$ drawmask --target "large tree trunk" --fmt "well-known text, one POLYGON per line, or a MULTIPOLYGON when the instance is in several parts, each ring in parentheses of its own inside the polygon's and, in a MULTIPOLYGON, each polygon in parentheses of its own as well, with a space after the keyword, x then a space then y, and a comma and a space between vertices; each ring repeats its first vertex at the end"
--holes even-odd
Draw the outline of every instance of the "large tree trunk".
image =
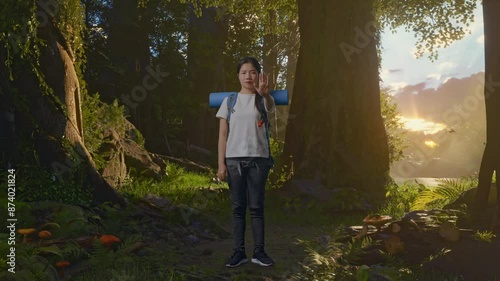
MULTIPOLYGON (((291 20, 288 23, 288 28, 289 34, 287 34, 287 40, 285 48, 286 49, 285 54, 287 59, 286 68, 286 74, 285 78, 286 84, 286 88, 288 91, 289 96, 289 100, 291 100, 293 95, 293 91, 295 79, 296 69, 298 54, 300 43, 298 27, 298 23, 291 20)), ((284 139, 287 125, 288 119, 293 119, 295 116, 289 116, 289 107, 277 107, 276 113, 275 132, 275 136, 277 140, 284 139)))
MULTIPOLYGON (((192 9, 190 13, 190 19, 188 49, 188 62, 190 89, 191 90, 189 107, 183 121, 183 125, 188 145, 193 145, 207 149, 216 155, 218 135, 218 121, 214 118, 215 114, 214 109, 208 109, 208 100, 210 92, 223 91, 227 91, 225 84, 225 74, 223 53, 225 49, 225 45, 228 34, 229 20, 227 16, 217 19, 217 10, 214 8, 207 8, 202 10, 202 16, 197 18, 192 9)), ((236 70, 229 70, 236 74, 236 70)))
MULTIPOLYGON (((487 134, 487 139, 479 174, 479 183, 476 195, 476 207, 480 208, 486 206, 489 190, 491 184, 493 172, 496 171, 497 179, 497 189, 498 187, 498 177, 500 169, 500 71, 500 19, 498 15, 500 12, 500 0, 483 0, 483 7, 484 32, 485 38, 484 44, 485 50, 485 87, 484 91, 486 110, 487 134)), ((500 192, 497 192, 498 198, 497 202, 500 202, 500 192)))
POLYGON ((381 115, 377 49, 376 50, 377 37, 374 33, 372 12, 373 0, 335 1, 312 1, 298 0, 301 42, 293 97, 290 110, 290 117, 286 133, 285 156, 292 156, 294 171, 293 178, 319 178, 328 188, 343 187, 360 188, 382 198, 389 168, 387 137, 381 115), (354 47, 356 51, 349 53, 354 47))
POLYGON ((104 69, 102 85, 106 85, 102 92, 103 100, 108 103, 116 99, 125 106, 127 113, 131 117, 131 121, 145 137, 146 141, 152 137, 157 120, 152 116, 153 108, 153 91, 159 84, 163 82, 166 75, 152 68, 149 49, 150 45, 149 37, 151 26, 152 7, 139 9, 137 0, 132 1, 113 1, 113 16, 110 23, 108 41, 110 59, 113 65, 104 69))
MULTIPOLYGON (((1 92, 5 95, 4 100, 10 103, 14 111, 13 133, 17 146, 20 142, 27 143, 33 142, 34 151, 17 151, 11 160, 12 164, 17 165, 21 163, 27 164, 35 158, 41 166, 52 171, 58 180, 81 183, 92 188, 95 200, 99 202, 111 201, 124 205, 124 200, 99 174, 92 159, 83 142, 83 126, 82 122, 80 88, 77 75, 75 69, 73 52, 52 18, 48 24, 41 25, 38 31, 38 37, 46 43, 40 50, 40 70, 48 87, 53 90, 51 95, 43 94, 44 90, 33 70, 31 65, 18 61, 16 65, 17 74, 14 81, 8 81, 4 75, 8 72, 3 64, 0 69, 2 75, 1 92)), ((5 57, 5 50, 3 45, 0 49, 0 56, 5 57)))

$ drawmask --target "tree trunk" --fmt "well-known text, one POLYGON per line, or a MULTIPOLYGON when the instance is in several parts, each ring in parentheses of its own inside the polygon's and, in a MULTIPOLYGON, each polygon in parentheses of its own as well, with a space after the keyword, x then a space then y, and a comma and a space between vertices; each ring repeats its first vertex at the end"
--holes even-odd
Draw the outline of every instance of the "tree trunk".
MULTIPOLYGON (((496 171, 497 179, 497 189, 498 187, 498 177, 500 169, 500 71, 500 38, 499 34, 500 30, 500 18, 497 16, 500 12, 500 0, 483 0, 483 7, 484 32, 485 38, 484 44, 485 50, 485 87, 484 91, 486 108, 487 136, 486 146, 484 151, 479 173, 479 183, 476 195, 476 207, 481 208, 487 205, 487 201, 489 190, 491 184, 493 172, 496 171)), ((500 199, 500 192, 497 192, 498 199, 500 199)))
MULTIPOLYGON (((269 20, 269 24, 265 26, 265 33, 263 37, 263 43, 262 47, 263 55, 263 62, 262 64, 263 70, 269 78, 268 82, 269 88, 271 91, 276 89, 276 85, 278 72, 278 55, 276 43, 277 43, 277 37, 274 31, 274 27, 276 24, 276 11, 270 10, 268 13, 269 20)), ((270 137, 277 139, 278 137, 277 132, 277 125, 278 125, 276 113, 270 114, 268 118, 269 118, 271 123, 270 137)))
POLYGON ((295 80, 294 95, 291 105, 289 119, 286 134, 284 153, 286 158, 292 156, 294 171, 293 177, 297 179, 310 178, 320 179, 328 188, 343 187, 359 188, 382 198, 389 168, 387 137, 381 115, 377 49, 376 45, 378 37, 373 27, 372 0, 336 1, 312 1, 298 0, 301 42, 295 80))
POLYGON ((150 44, 149 36, 151 27, 151 8, 138 8, 137 0, 132 1, 113 1, 113 17, 110 23, 108 40, 109 56, 113 65, 104 69, 105 73, 101 76, 106 80, 101 83, 106 86, 102 93, 103 100, 108 103, 116 99, 125 106, 126 112, 131 117, 131 121, 145 137, 146 141, 152 137, 157 120, 152 115, 153 98, 152 100, 153 91, 164 79, 165 74, 159 72, 151 67, 150 54, 149 50, 150 44))
MULTIPOLYGON (((41 166, 53 171, 54 175, 60 180, 73 181, 92 188, 95 200, 99 202, 110 201, 124 205, 125 201, 99 174, 92 159, 83 142, 83 128, 81 112, 81 106, 80 87, 74 63, 73 51, 52 19, 48 24, 41 25, 38 31, 39 39, 44 41, 45 45, 40 48, 40 69, 48 87, 53 90, 51 95, 44 94, 43 87, 29 64, 18 61, 16 69, 20 70, 15 80, 11 82, 3 78, 1 84, 2 92, 8 96, 7 100, 12 102, 11 106, 15 108, 12 131, 17 139, 18 143, 33 143, 34 151, 20 151, 16 153, 14 164, 33 162, 33 154, 41 166)), ((3 77, 6 72, 5 65, 1 65, 0 70, 3 77)), ((0 47, 1 56, 5 56, 5 49, 0 47)))
MULTIPOLYGON (((288 24, 288 29, 289 33, 287 36, 287 42, 285 54, 287 59, 285 80, 286 82, 286 88, 288 91, 289 96, 289 100, 291 101, 293 94, 298 53, 300 42, 298 28, 298 23, 290 20, 288 24)), ((277 120, 275 126, 275 136, 277 140, 281 140, 285 136, 288 119, 292 119, 295 117, 289 115, 289 107, 277 107, 276 113, 275 115, 277 120)))
POLYGON ((263 69, 269 76, 269 86, 270 90, 274 90, 276 85, 278 70, 278 57, 276 45, 276 35, 273 29, 276 23, 276 11, 269 11, 268 14, 270 24, 266 27, 267 29, 263 39, 263 69))
MULTIPOLYGON (((228 17, 224 16, 217 20, 217 10, 214 8, 207 8, 202 10, 202 17, 197 17, 191 9, 190 13, 190 20, 188 50, 188 78, 191 86, 189 107, 183 121, 183 125, 188 145, 193 145, 207 149, 216 155, 218 136, 218 121, 215 117, 216 110, 208 108, 208 100, 210 92, 223 91, 228 91, 225 87, 225 75, 223 54, 228 33, 229 21, 228 17)), ((236 71, 229 70, 234 72, 236 77, 236 71)))

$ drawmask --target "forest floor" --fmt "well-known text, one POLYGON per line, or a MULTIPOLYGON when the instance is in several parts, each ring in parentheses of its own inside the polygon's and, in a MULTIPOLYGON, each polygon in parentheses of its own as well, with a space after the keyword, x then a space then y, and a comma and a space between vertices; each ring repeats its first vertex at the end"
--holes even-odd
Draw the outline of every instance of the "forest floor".
MULTIPOLYGON (((232 233, 231 210, 228 186, 213 183, 211 177, 184 173, 179 170, 169 170, 170 177, 162 181, 148 180, 137 180, 120 190, 130 204, 125 208, 105 204, 90 208, 50 201, 29 203, 19 214, 19 220, 24 222, 23 227, 48 228, 52 233, 53 239, 45 242, 35 237, 31 243, 19 243, 18 255, 21 272, 39 279, 26 278, 4 279, 0 272, 0 280, 62 280, 83 281, 106 280, 217 281, 240 280, 250 281, 319 280, 421 280, 430 281, 461 280, 491 280, 487 278, 474 279, 482 273, 500 274, 500 267, 496 266, 500 243, 493 235, 483 231, 479 238, 472 228, 465 231, 459 243, 446 243, 436 231, 426 234, 409 232, 418 239, 407 241, 404 252, 398 256, 381 254, 380 247, 369 242, 380 243, 384 235, 368 235, 367 239, 352 239, 354 234, 344 235, 338 232, 352 226, 360 226, 364 217, 371 212, 394 215, 396 208, 407 211, 404 202, 410 202, 412 186, 397 187, 397 200, 387 201, 391 208, 376 210, 362 210, 353 202, 358 198, 351 193, 339 194, 334 202, 306 197, 286 189, 270 189, 266 191, 265 207, 266 253, 276 261, 273 267, 263 267, 249 262, 235 268, 226 268, 225 263, 233 252, 234 244, 232 233), (112 247, 106 247, 94 239, 101 234, 116 235, 122 242, 112 247), (63 257, 72 263, 61 275, 51 266, 63 257), (424 269, 420 264, 442 250, 449 251, 424 269), (360 254, 366 249, 366 259, 360 260, 360 254), (45 259, 34 259, 33 253, 37 254, 45 259), (312 270, 306 266, 312 263, 317 266, 312 270), (362 275, 363 267, 371 276, 362 275)), ((247 211, 246 252, 248 259, 252 257, 253 241, 249 215, 247 211)))
MULTIPOLYGON (((329 235, 338 225, 347 225, 360 224, 364 215, 346 215, 334 217, 327 214, 320 208, 306 208, 295 211, 285 207, 282 200, 273 191, 268 191, 266 196, 265 249, 269 256, 275 260, 275 265, 270 267, 263 267, 249 262, 235 268, 226 268, 225 263, 233 252, 234 242, 232 235, 231 210, 229 205, 223 206, 214 214, 206 214, 216 221, 231 236, 215 240, 209 240, 201 239, 193 245, 182 248, 180 252, 180 260, 194 272, 203 273, 199 280, 290 280, 293 275, 301 271, 301 264, 308 255, 305 244, 300 242, 314 243, 320 239, 322 235, 329 235)), ((247 211, 246 246, 246 254, 250 261, 252 256, 253 242, 249 215, 247 211)))
MULTIPOLYGON (((235 268, 226 268, 225 263, 232 253, 234 247, 234 243, 233 239, 222 239, 218 241, 203 241, 191 248, 186 250, 184 259, 190 265, 201 270, 206 272, 208 278, 212 273, 215 281, 217 275, 226 276, 232 280, 285 280, 298 270, 301 262, 305 259, 306 255, 305 246, 297 244, 297 239, 309 240, 314 238, 317 233, 317 229, 306 227, 296 226, 292 227, 288 226, 276 226, 267 226, 266 245, 266 250, 271 257, 275 260, 276 264, 271 267, 263 267, 250 262, 235 268)), ((247 235, 246 244, 252 245, 251 235, 247 235)), ((252 252, 252 247, 248 247, 247 251, 247 255, 250 260, 252 252)), ((251 229, 247 228, 247 233, 250 233, 251 229)), ((226 228, 230 230, 231 225, 226 228)))

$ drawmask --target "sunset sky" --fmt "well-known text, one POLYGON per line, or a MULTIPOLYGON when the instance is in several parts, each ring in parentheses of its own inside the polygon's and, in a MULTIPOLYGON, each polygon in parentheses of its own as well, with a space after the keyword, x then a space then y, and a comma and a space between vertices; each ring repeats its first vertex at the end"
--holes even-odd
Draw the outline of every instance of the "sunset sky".
POLYGON ((436 88, 441 84, 451 77, 461 78, 466 77, 484 70, 484 43, 483 26, 482 7, 479 3, 475 11, 475 21, 470 25, 471 33, 461 40, 454 43, 448 47, 439 50, 439 59, 432 63, 426 56, 416 59, 414 55, 415 46, 416 41, 413 34, 405 32, 403 28, 399 29, 397 33, 393 34, 387 29, 382 36, 382 46, 383 48, 381 77, 383 81, 383 86, 387 86, 396 91, 407 85, 414 85, 425 81, 427 88, 436 88))

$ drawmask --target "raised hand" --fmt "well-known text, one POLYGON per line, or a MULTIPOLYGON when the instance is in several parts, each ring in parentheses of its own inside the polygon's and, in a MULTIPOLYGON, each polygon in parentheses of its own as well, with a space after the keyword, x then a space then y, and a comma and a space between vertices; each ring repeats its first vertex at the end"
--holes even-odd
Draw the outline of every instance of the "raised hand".
POLYGON ((270 94, 268 81, 269 79, 269 74, 265 74, 263 71, 259 76, 259 83, 258 87, 254 82, 254 85, 259 95, 263 96, 264 97, 268 96, 270 94))

